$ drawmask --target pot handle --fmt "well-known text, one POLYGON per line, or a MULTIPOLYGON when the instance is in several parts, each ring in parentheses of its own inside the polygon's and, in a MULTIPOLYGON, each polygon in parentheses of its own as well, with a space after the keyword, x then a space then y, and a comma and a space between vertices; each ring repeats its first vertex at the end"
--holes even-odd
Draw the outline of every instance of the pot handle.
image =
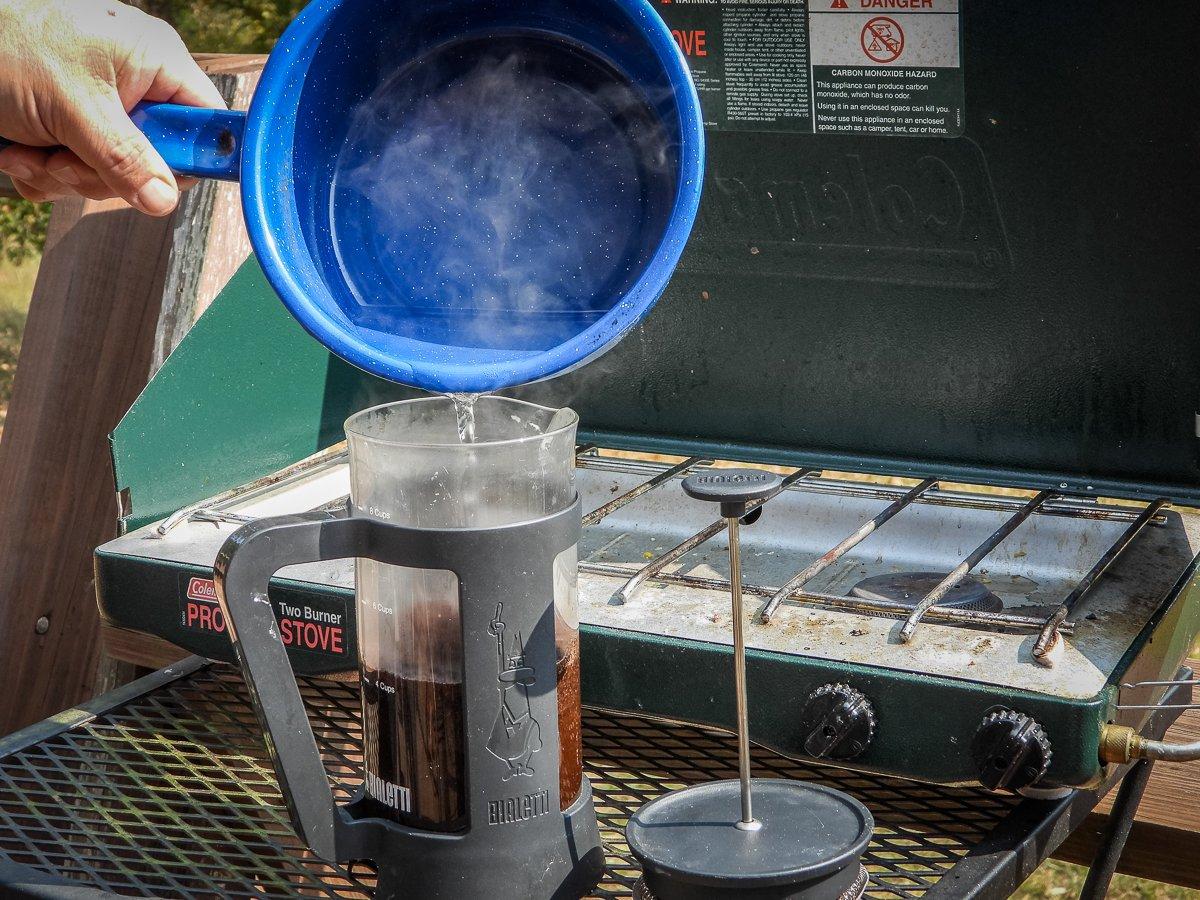
POLYGON ((261 519, 247 524, 230 536, 222 547, 215 562, 216 593, 257 716, 264 731, 275 772, 295 831, 319 857, 336 860, 340 817, 268 595, 269 578, 280 568, 293 564, 370 555, 377 521, 360 517, 341 517, 329 512, 312 512, 261 519))
MULTIPOLYGON (((247 116, 245 112, 193 107, 166 103, 141 103, 130 112, 131 121, 144 133, 172 171, 177 174, 228 181, 238 181, 240 173, 241 148, 247 116)), ((14 143, 0 137, 0 151, 14 143)))

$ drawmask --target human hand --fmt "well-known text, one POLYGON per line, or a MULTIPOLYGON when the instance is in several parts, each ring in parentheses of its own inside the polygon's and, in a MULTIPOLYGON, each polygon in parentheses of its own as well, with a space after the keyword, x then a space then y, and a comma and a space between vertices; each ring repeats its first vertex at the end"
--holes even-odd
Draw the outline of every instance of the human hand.
POLYGON ((217 90, 192 59, 180 37, 168 24, 116 0, 0 0, 0 135, 16 143, 0 151, 0 171, 8 174, 23 197, 40 202, 77 194, 95 200, 119 197, 141 211, 157 216, 169 214, 177 205, 181 185, 156 151, 130 120, 127 112, 142 100, 218 108, 226 106, 217 90))

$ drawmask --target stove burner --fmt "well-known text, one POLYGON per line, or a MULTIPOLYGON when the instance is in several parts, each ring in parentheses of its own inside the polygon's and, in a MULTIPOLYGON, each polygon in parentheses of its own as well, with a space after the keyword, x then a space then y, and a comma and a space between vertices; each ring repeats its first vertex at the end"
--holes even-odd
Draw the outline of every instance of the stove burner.
MULTIPOLYGON (((903 572, 879 575, 867 578, 855 585, 850 592, 850 596, 871 600, 886 600, 914 607, 944 579, 944 574, 929 572, 903 572)), ((948 593, 938 606, 985 612, 1002 612, 1003 602, 981 582, 969 574, 948 593)))

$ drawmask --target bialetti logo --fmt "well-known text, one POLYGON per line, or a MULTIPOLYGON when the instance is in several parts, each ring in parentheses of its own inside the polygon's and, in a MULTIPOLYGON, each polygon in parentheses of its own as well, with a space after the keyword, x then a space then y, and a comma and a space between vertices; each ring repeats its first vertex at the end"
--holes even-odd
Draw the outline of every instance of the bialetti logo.
POLYGON ((187 598, 193 600, 212 603, 217 603, 217 598, 214 580, 197 577, 191 577, 187 585, 186 594, 187 598))
POLYGON ((772 476, 765 474, 736 474, 732 475, 720 474, 696 476, 696 483, 707 485, 739 485, 763 483, 770 480, 772 476))
POLYGON ((536 792, 488 802, 488 825, 511 824, 524 821, 550 813, 550 794, 547 789, 536 792))
POLYGON ((368 771, 365 776, 365 786, 367 794, 379 802, 395 810, 406 813, 411 811, 411 792, 409 788, 393 784, 368 771))

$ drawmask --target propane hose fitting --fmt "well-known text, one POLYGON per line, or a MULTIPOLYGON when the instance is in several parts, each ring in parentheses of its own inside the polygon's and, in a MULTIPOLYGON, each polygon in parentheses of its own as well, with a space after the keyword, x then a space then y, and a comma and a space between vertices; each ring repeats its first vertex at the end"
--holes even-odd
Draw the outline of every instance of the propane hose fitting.
POLYGON ((1108 724, 1102 727, 1100 739, 1100 758, 1103 763, 1124 764, 1138 759, 1172 761, 1178 762, 1200 760, 1200 741, 1188 743, 1174 744, 1163 741, 1144 739, 1131 727, 1108 724))
POLYGON ((1136 758, 1136 749, 1142 739, 1132 727, 1107 724, 1101 727, 1100 746, 1100 760, 1106 764, 1122 764, 1130 762, 1136 758))

